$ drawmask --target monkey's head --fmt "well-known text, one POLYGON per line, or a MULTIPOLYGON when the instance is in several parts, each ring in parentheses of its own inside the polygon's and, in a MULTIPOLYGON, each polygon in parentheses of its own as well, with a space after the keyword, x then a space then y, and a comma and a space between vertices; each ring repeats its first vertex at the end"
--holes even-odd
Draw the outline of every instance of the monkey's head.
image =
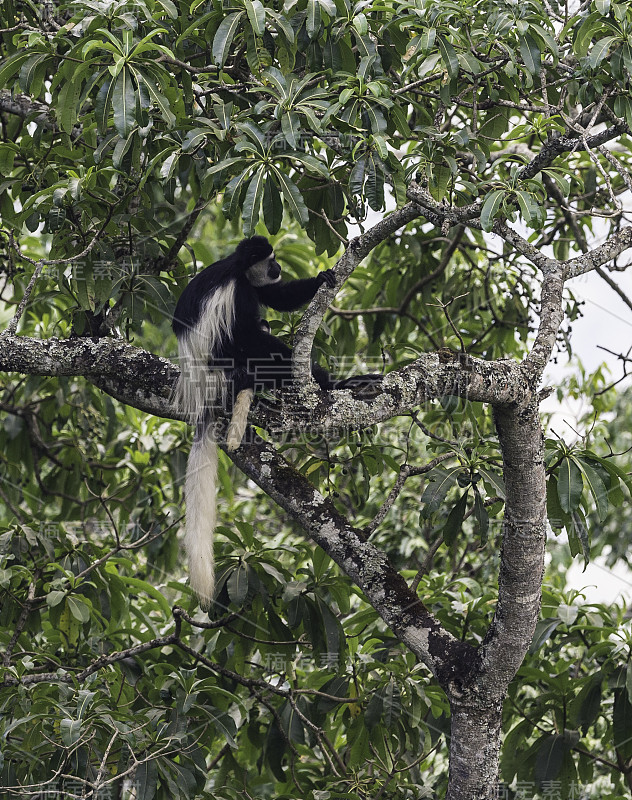
POLYGON ((260 287, 275 283, 281 280, 281 268, 275 259, 273 248, 266 238, 262 236, 255 236, 251 238, 242 240, 238 246, 235 255, 239 263, 243 268, 250 284, 256 287, 260 287))

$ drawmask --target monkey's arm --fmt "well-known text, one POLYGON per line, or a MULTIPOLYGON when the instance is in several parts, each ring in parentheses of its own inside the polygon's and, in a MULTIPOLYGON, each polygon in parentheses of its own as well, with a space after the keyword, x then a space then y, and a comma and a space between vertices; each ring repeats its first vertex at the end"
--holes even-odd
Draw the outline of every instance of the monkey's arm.
POLYGON ((333 270, 325 270, 315 277, 267 285, 256 289, 260 301, 267 306, 279 311, 293 311, 308 303, 314 296, 321 285, 325 284, 330 288, 335 286, 336 279, 333 270))

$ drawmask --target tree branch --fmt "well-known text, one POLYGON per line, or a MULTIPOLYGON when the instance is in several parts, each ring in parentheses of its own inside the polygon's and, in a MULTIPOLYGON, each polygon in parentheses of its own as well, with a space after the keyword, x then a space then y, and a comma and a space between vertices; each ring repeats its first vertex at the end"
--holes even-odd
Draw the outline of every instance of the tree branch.
POLYGON ((509 408, 494 408, 494 417, 503 456, 506 495, 497 610, 481 648, 483 671, 477 690, 502 694, 521 664, 534 632, 539 612, 546 537, 546 481, 543 453, 543 439, 537 404, 533 403, 528 406, 509 408))
POLYGON ((563 136, 557 138, 549 139, 531 162, 518 171, 518 179, 525 180, 533 177, 544 168, 548 166, 560 155, 565 152, 582 151, 600 146, 624 133, 629 132, 626 122, 618 120, 613 126, 585 139, 563 136))
POLYGON ((385 554, 374 546, 338 512, 332 502, 323 496, 267 443, 245 445, 234 456, 235 463, 294 519, 301 525, 306 532, 341 568, 362 590, 369 601, 391 629, 432 671, 443 686, 467 678, 462 674, 463 664, 470 671, 476 663, 475 651, 448 633, 428 611, 420 600, 409 588, 403 578, 390 564, 385 554))
POLYGON ((13 95, 8 89, 0 90, 0 112, 10 113, 35 123, 46 130, 53 131, 58 130, 55 121, 54 116, 49 107, 42 103, 32 100, 31 98, 21 94, 13 95))
POLYGON ((410 203, 385 218, 366 232, 350 241, 348 246, 335 266, 338 281, 336 290, 321 287, 307 309, 297 329, 293 349, 293 376, 297 385, 302 386, 315 385, 311 375, 311 354, 315 335, 336 292, 357 266, 375 247, 413 219, 420 217, 420 211, 416 204, 410 203))
POLYGON ((581 275, 594 270, 612 260, 632 246, 632 226, 623 229, 612 235, 600 246, 584 254, 563 263, 565 280, 581 275))

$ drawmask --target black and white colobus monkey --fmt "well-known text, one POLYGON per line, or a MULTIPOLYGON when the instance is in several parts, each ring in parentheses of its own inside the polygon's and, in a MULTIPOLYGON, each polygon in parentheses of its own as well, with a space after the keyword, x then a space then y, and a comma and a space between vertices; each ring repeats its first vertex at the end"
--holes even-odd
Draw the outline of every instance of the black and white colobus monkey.
MULTIPOLYGON (((185 487, 186 513, 185 544, 188 556, 191 583, 204 609, 210 605, 214 584, 213 534, 216 522, 217 445, 213 437, 212 409, 218 402, 232 404, 243 390, 273 390, 290 385, 292 350, 269 332, 269 327, 260 315, 261 303, 279 311, 293 311, 309 302, 323 283, 332 288, 336 280, 333 270, 327 270, 312 278, 281 282, 281 268, 274 258, 273 248, 265 237, 256 236, 241 241, 234 253, 204 269, 187 286, 180 297, 174 313, 173 326, 178 341, 181 375, 177 389, 178 406, 197 427, 187 466, 185 487)), ((328 372, 314 364, 311 372, 322 389, 341 388, 354 384, 355 380, 334 382, 328 372)), ((241 408, 238 400, 232 416, 243 415, 242 432, 250 403, 241 408)))

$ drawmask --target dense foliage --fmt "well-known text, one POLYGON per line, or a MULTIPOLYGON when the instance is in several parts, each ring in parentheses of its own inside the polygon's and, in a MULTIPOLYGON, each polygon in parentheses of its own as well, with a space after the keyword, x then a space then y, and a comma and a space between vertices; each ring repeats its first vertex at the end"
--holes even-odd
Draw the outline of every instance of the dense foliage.
MULTIPOLYGON (((31 337, 121 336, 167 358, 176 350, 168 325, 176 294, 195 270, 226 253, 243 235, 268 234, 287 274, 302 277, 330 264, 346 241, 421 186, 429 213, 375 249, 345 284, 316 340, 318 357, 339 373, 400 368, 422 353, 448 348, 487 360, 523 357, 537 321, 536 267, 492 233, 497 221, 517 222, 532 242, 564 260, 587 250, 593 233, 618 232, 626 218, 621 196, 628 190, 632 7, 599 0, 578 7, 533 1, 293 0, 263 4, 260 0, 20 3, 8 0, 0 13, 0 177, 1 321, 7 324, 36 276, 19 332, 31 337), (467 210, 438 226, 433 214, 453 205, 467 210), (623 149, 604 152, 604 131, 614 131, 623 149)), ((0 393, 0 564, 2 675, 0 690, 0 782, 7 797, 34 798, 368 798, 442 797, 447 780, 448 701, 429 671, 395 638, 347 577, 264 495, 222 459, 217 603, 210 618, 198 614, 180 566, 181 490, 188 432, 184 426, 118 403, 85 379, 13 374, 0 393)), ((491 413, 480 404, 450 398, 336 441, 307 435, 279 443, 286 457, 384 550, 442 624, 459 639, 481 643, 494 609, 504 487, 491 413), (383 518, 373 525, 404 465, 418 465, 383 518)), ((586 605, 562 580, 568 558, 557 556, 549 574, 541 624, 504 709, 505 750, 501 769, 507 797, 619 798, 632 790, 632 630, 623 609, 586 605)), ((587 421, 578 441, 547 440, 550 525, 568 536, 571 554, 588 557, 603 523, 611 536, 631 483, 625 464, 602 444, 607 432, 587 421)), ((614 397, 596 380, 584 387, 601 418, 612 410, 614 397)), ((299 318, 272 314, 272 331, 289 337, 299 318)), ((568 291, 560 349, 580 309, 568 291)))

